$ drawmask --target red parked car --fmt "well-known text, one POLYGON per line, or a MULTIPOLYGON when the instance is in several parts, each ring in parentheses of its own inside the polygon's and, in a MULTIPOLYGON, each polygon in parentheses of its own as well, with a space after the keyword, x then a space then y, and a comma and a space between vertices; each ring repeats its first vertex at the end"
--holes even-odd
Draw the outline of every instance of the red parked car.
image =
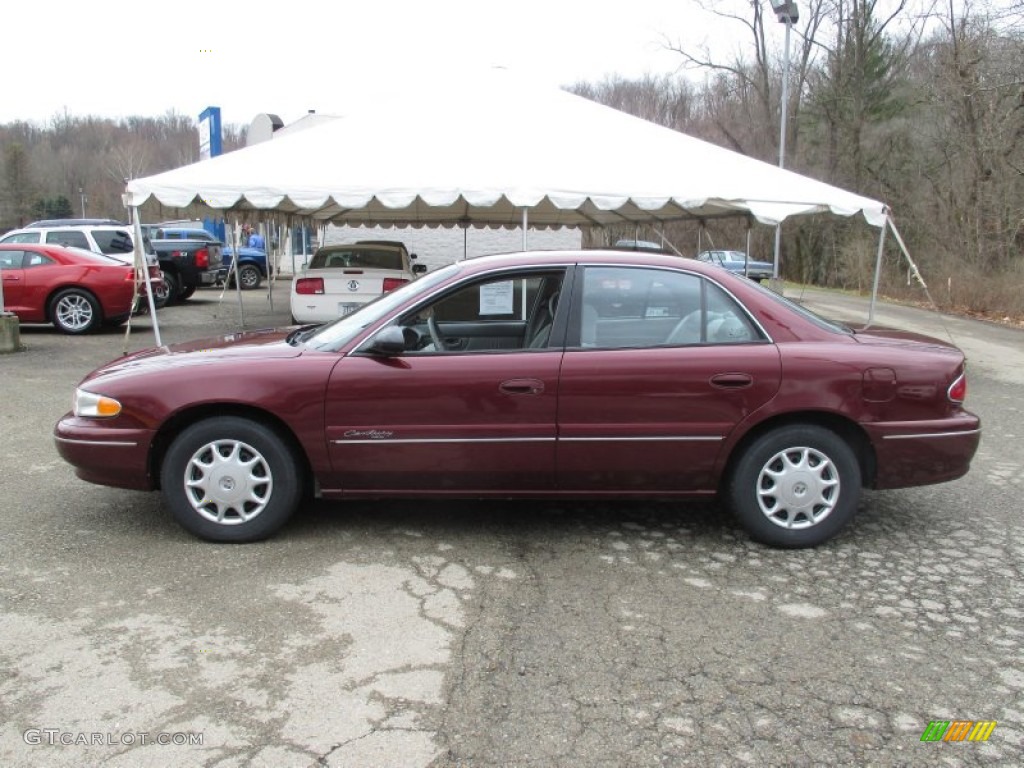
POLYGON ((74 410, 55 425, 57 449, 84 480, 124 488, 161 490, 174 517, 195 536, 218 541, 252 541, 274 533, 314 489, 325 498, 392 497, 722 497, 755 540, 782 547, 814 546, 834 536, 855 515, 862 486, 883 489, 943 482, 965 475, 980 440, 980 420, 962 407, 966 391, 964 354, 939 340, 891 330, 856 331, 827 321, 744 278, 700 262, 656 254, 588 251, 511 254, 463 261, 426 275, 329 324, 248 333, 145 351, 113 362, 88 375, 76 390, 74 410))
MULTIPOLYGON (((95 330, 103 324, 116 325, 127 320, 132 310, 135 269, 114 258, 82 249, 53 245, 19 244, 0 244, 0 269, 5 309, 16 314, 22 323, 51 323, 59 330, 68 334, 81 334, 95 330)), ((159 268, 151 268, 151 277, 156 285, 159 280, 159 268)))

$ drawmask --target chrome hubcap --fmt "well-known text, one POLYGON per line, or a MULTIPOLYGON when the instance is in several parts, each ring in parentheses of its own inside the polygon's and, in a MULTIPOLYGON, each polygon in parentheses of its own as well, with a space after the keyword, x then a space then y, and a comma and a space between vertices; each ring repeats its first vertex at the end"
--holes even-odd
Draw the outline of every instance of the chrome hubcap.
POLYGON ((774 524, 786 529, 804 529, 814 526, 826 518, 836 506, 840 492, 839 472, 828 456, 812 448, 804 447, 794 447, 779 452, 768 460, 759 474, 757 486, 757 500, 762 513, 774 524))
POLYGON ((247 522, 258 516, 270 501, 273 489, 273 479, 267 460, 250 445, 240 441, 227 439, 211 442, 196 451, 187 464, 184 480, 186 496, 193 509, 203 518, 222 525, 235 525, 247 522))
POLYGON ((78 295, 63 297, 56 306, 56 314, 59 322, 62 326, 75 330, 81 330, 88 327, 93 318, 93 309, 88 300, 78 295))

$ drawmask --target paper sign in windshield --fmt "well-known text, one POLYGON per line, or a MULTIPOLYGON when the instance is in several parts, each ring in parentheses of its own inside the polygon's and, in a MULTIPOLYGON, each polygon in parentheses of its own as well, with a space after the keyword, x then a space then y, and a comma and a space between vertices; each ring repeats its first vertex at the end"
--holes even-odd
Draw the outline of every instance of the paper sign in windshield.
POLYGON ((513 300, 514 288, 512 280, 495 283, 491 283, 480 286, 480 315, 506 315, 513 313, 513 300))

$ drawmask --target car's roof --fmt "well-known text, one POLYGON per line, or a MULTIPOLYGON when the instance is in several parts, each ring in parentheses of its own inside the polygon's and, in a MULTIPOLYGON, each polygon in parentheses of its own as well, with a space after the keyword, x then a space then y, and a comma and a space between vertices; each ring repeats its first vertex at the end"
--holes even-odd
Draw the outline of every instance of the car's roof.
POLYGON ((360 241, 349 243, 339 243, 324 245, 316 250, 320 251, 351 250, 357 249, 372 250, 405 250, 405 246, 401 243, 393 241, 360 241))
POLYGON ((93 219, 82 218, 78 219, 60 219, 40 220, 29 223, 23 229, 57 228, 64 227, 95 226, 115 226, 124 227, 129 226, 122 222, 111 219, 93 219))
POLYGON ((488 268, 492 266, 506 266, 510 267, 548 264, 552 266, 578 263, 682 268, 719 277, 718 269, 713 271, 706 265, 693 259, 667 254, 642 250, 638 251, 610 249, 583 249, 581 250, 544 250, 504 253, 470 258, 462 263, 473 268, 488 268))

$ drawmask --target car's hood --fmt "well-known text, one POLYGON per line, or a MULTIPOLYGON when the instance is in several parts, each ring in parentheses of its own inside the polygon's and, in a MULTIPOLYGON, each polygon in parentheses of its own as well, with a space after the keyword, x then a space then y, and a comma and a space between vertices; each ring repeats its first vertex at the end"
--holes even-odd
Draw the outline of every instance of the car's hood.
POLYGON ((261 359, 290 358, 300 355, 305 347, 290 345, 286 340, 294 328, 264 329, 229 334, 143 350, 110 362, 90 374, 87 379, 130 371, 136 372, 188 365, 204 365, 221 360, 261 359))
POLYGON ((956 345, 924 334, 879 326, 872 326, 868 328, 852 327, 857 341, 863 343, 897 346, 913 346, 924 345, 936 348, 960 352, 956 345))

